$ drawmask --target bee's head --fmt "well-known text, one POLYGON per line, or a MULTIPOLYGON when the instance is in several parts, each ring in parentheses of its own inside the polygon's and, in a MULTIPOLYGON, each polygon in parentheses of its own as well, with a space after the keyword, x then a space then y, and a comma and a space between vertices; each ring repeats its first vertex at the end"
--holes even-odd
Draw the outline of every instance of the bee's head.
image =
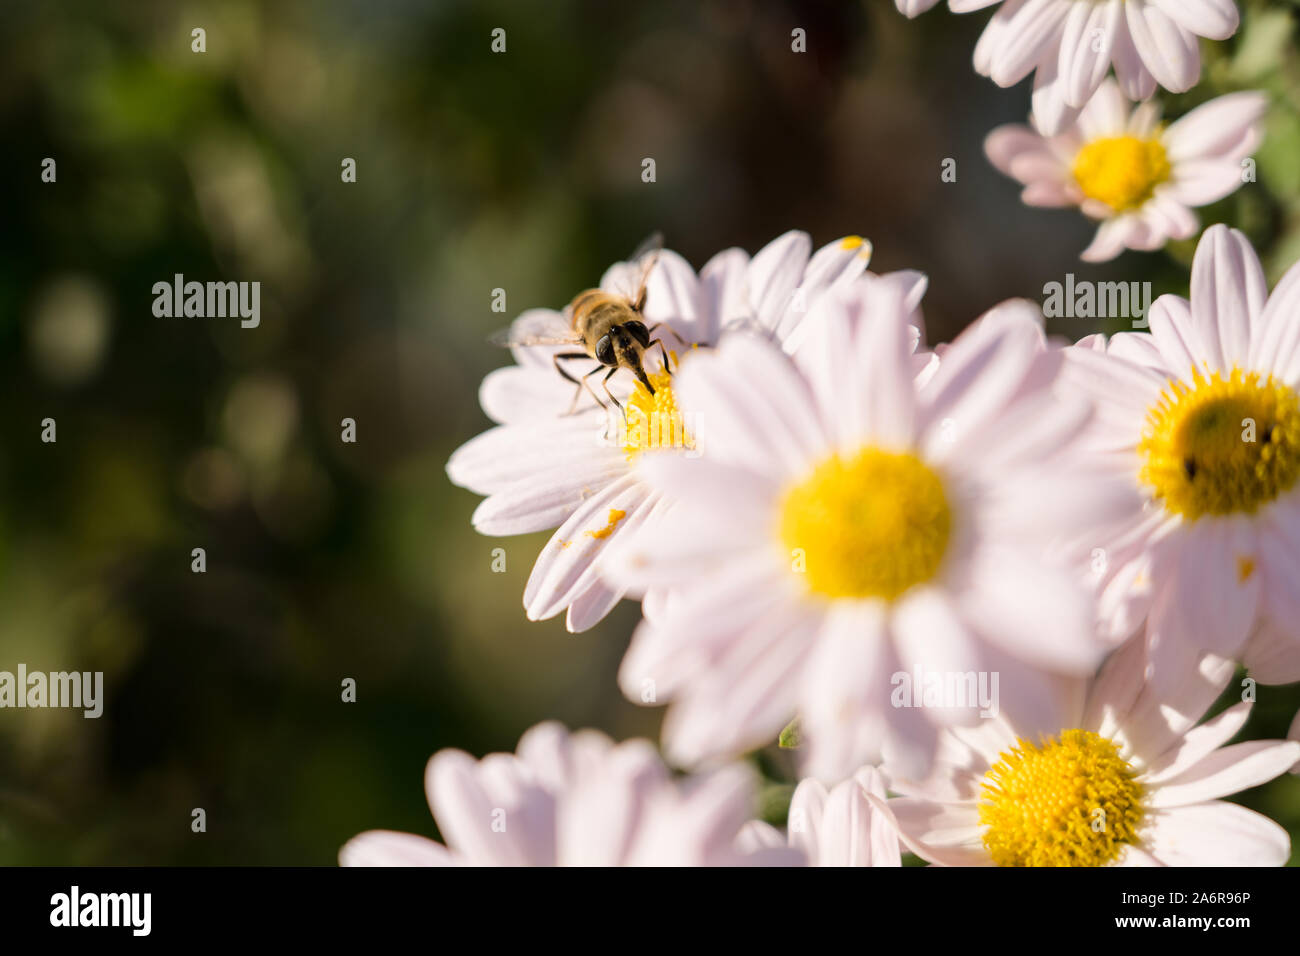
MULTIPOLYGON (((644 370, 641 359, 644 346, 636 329, 630 329, 624 325, 614 325, 597 345, 597 357, 604 365, 628 368, 650 393, 654 394, 654 388, 644 370)), ((637 325, 641 323, 628 323, 637 325)))

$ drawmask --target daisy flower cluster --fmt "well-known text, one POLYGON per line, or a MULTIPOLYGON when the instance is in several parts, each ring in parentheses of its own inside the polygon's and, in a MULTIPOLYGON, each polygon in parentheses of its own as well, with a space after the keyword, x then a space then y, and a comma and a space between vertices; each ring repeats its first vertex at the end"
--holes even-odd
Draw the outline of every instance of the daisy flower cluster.
POLYGON ((474 521, 496 535, 559 526, 523 596, 530 617, 567 611, 570 627, 588 626, 623 596, 641 600, 643 616, 622 664, 618 684, 632 702, 667 706, 660 747, 542 723, 524 736, 515 754, 438 753, 429 764, 425 789, 444 842, 376 830, 356 837, 340 854, 345 865, 899 865, 905 851, 937 865, 1282 864, 1290 855, 1288 834, 1272 820, 1223 799, 1300 765, 1300 740, 1229 742, 1247 723, 1255 685, 1300 680, 1300 616, 1290 584, 1300 572, 1300 335, 1294 322, 1300 265, 1270 295, 1251 246, 1241 234, 1217 225, 1200 242, 1189 300, 1163 296, 1152 309, 1151 330, 1065 343, 1046 338, 1036 305, 1013 299, 976 318, 953 342, 929 349, 920 330, 921 275, 868 272, 864 241, 851 236, 812 253, 807 236, 789 233, 752 258, 724 252, 696 275, 680 257, 664 252, 650 281, 645 316, 694 340, 672 366, 648 369, 655 391, 623 383, 627 414, 648 401, 682 419, 676 443, 611 443, 606 412, 594 406, 563 415, 573 387, 528 350, 484 383, 483 406, 501 423, 454 454, 450 475, 487 496, 474 521), (781 828, 755 818, 756 779, 742 758, 780 738, 791 744, 802 775, 781 828), (1247 699, 1203 720, 1241 666, 1249 669, 1247 699))
MULTIPOLYGON (((809 235, 790 231, 752 255, 729 248, 697 270, 672 250, 616 265, 567 309, 525 311, 508 333, 516 362, 486 377, 479 398, 494 426, 456 451, 446 467, 452 482, 483 496, 472 522, 486 536, 553 530, 528 579, 522 602, 530 620, 564 616, 569 631, 587 631, 626 598, 642 611, 617 675, 627 700, 664 710, 659 746, 544 723, 527 732, 512 755, 439 751, 429 764, 425 791, 444 842, 378 830, 355 837, 340 853, 344 865, 900 865, 905 852, 942 866, 1284 865, 1292 853, 1285 829, 1227 798, 1300 768, 1300 714, 1287 739, 1239 741, 1257 695, 1300 678, 1300 263, 1272 289, 1245 234, 1214 224, 1196 245, 1188 298, 1164 294, 1149 308, 1147 328, 1070 342, 1047 337, 1038 303, 1011 299, 978 316, 951 342, 929 346, 920 309, 928 279, 918 271, 870 272, 871 243, 852 235, 814 249, 809 235), (775 744, 792 751, 799 778, 784 812, 758 820, 757 779, 745 757, 775 744), (560 367, 575 357, 584 303, 613 301, 601 341, 584 343, 610 401, 560 367), (551 341, 537 331, 560 327, 574 337, 551 341)), ((1211 99, 1166 126, 1155 90, 1187 91, 1200 76, 1198 38, 1228 38, 1239 25, 1233 0, 949 0, 954 13, 998 6, 975 52, 976 69, 1006 87, 1034 73, 1032 123, 992 130, 985 147, 994 166, 1023 184, 1026 204, 1076 207, 1101 224, 1082 258, 1095 262, 1197 235, 1199 208, 1248 183, 1268 101, 1248 90, 1211 99)), ((913 17, 936 0, 896 0, 913 17)))
MULTIPOLYGON (((1262 91, 1233 92, 1208 100, 1170 124, 1163 123, 1157 90, 1185 93, 1196 86, 1201 74, 1200 39, 1225 40, 1237 33, 1240 17, 1235 0, 948 0, 954 14, 997 6, 974 52, 974 69, 1006 88, 1034 75, 1031 123, 1002 126, 988 134, 984 149, 991 164, 1023 185, 1022 201, 1031 206, 1076 207, 1099 224, 1097 234, 1080 258, 1093 262, 1110 260, 1126 249, 1149 251, 1195 235, 1199 222, 1192 210, 1218 201, 1256 178, 1252 154, 1261 141, 1268 100, 1262 91)), ((912 18, 936 5, 938 0, 895 0, 899 11, 912 18)))

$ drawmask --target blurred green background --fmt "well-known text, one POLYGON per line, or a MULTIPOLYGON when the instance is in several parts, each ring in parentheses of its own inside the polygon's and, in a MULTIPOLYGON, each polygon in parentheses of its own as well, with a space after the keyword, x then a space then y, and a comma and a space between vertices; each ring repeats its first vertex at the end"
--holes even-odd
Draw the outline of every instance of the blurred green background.
MULTIPOLYGON (((519 601, 542 536, 487 540, 470 530, 475 497, 450 485, 442 468, 452 449, 487 426, 475 399, 480 377, 507 357, 485 345, 485 335, 528 306, 560 306, 656 228, 696 266, 728 245, 754 250, 789 227, 809 231, 817 244, 855 232, 875 241, 875 269, 920 268, 932 277, 924 308, 932 341, 944 340, 1001 298, 1032 295, 1064 277, 1154 280, 1157 292, 1186 290, 1191 244, 1094 268, 1077 261, 1093 230, 1076 212, 1027 209, 982 156, 982 137, 998 123, 1025 119, 1029 87, 1000 90, 971 71, 970 54, 988 15, 952 16, 943 8, 909 23, 885 0, 668 0, 652 3, 373 0, 369 2, 5 2, 0 8, 0 171, 6 184, 0 264, 0 669, 104 670, 107 704, 99 721, 61 710, 0 711, 0 864, 331 864, 345 839, 372 826, 436 834, 422 794, 422 766, 437 748, 512 749, 521 731, 547 717, 624 736, 657 734, 659 713, 623 701, 613 679, 637 613, 627 604, 593 632, 569 636, 559 621, 528 624, 519 601), (154 318, 152 286, 180 272, 188 279, 262 282, 261 327, 243 331, 234 319, 154 318), (207 549, 207 574, 190 573, 191 548, 207 549), (339 442, 341 418, 357 420, 357 444, 339 442), (495 287, 507 289, 508 316, 489 311, 495 287), (494 547, 507 549, 508 574, 489 572, 494 547), (57 444, 39 441, 43 418, 57 419, 57 444), (641 182, 641 158, 656 158, 657 183, 641 182), (507 30, 507 53, 489 52, 493 28, 507 30), (39 181, 44 157, 57 160, 57 183, 39 181), (957 159, 958 182, 940 182, 943 159, 957 159), (791 53, 793 28, 806 29, 808 53, 791 53), (357 183, 340 182, 343 158, 357 160, 357 183), (190 832, 194 807, 206 809, 207 833, 190 832), (340 701, 343 679, 356 679, 357 703, 340 701), (193 28, 206 30, 206 54, 190 51, 193 28)), ((1235 41, 1206 46, 1206 82, 1169 103, 1173 116, 1220 91, 1263 86, 1276 98, 1256 183, 1204 215, 1246 227, 1275 277, 1300 255, 1300 78, 1295 3, 1253 3, 1235 41)), ((1298 687, 1263 689, 1248 734, 1281 737, 1300 703, 1298 687)), ((1300 832, 1300 778, 1286 777, 1244 799, 1300 832)), ((1067 319, 1053 330, 1076 339, 1094 328, 1067 319)))

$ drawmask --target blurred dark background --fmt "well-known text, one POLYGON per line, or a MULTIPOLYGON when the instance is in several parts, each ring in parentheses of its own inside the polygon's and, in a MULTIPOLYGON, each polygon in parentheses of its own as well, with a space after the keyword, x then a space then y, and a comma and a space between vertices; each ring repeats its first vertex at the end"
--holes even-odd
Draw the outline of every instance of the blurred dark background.
MULTIPOLYGON (((331 863, 344 840, 371 826, 436 833, 422 794, 423 763, 441 746, 511 750, 522 730, 546 717, 623 736, 656 735, 660 714, 623 701, 613 679, 637 613, 627 604, 594 632, 569 636, 559 620, 530 625, 519 606, 524 582, 545 536, 488 540, 469 527, 475 496, 450 486, 442 469, 452 449, 487 426, 475 399, 481 376, 506 360, 484 337, 528 306, 560 306, 656 228, 697 267, 725 246, 758 247, 791 227, 809 231, 817 245, 851 232, 873 239, 877 271, 917 267, 932 277, 924 305, 931 341, 941 341, 1004 297, 1033 296, 1065 276, 1154 280, 1156 292, 1185 291, 1191 243, 1093 268, 1077 260, 1093 229, 1077 212, 1027 209, 981 154, 992 126, 1026 118, 1029 86, 1003 91, 973 73, 970 54, 988 15, 954 16, 940 8, 910 23, 887 0, 455 2, 4 2, 0 7, 0 173, 5 181, 0 263, 0 670, 104 670, 106 707, 99 721, 68 710, 0 711, 0 864, 331 863), (261 327, 241 330, 237 319, 154 317, 152 285, 178 273, 190 280, 261 281, 261 327), (494 547, 507 549, 508 574, 489 572, 494 547), (490 312, 495 287, 507 290, 508 316, 490 312), (342 418, 357 420, 357 443, 340 442, 342 418), (57 420, 57 444, 40 442, 42 419, 57 420), (190 572, 193 547, 206 548, 207 573, 190 572), (656 159, 657 183, 641 182, 641 158, 656 159), (207 833, 190 832, 194 807, 207 811, 207 833), (57 182, 40 181, 43 158, 57 160, 57 182), (943 159, 957 160, 957 183, 940 181, 943 159), (807 53, 791 52, 792 29, 806 30, 807 53), (495 27, 506 29, 506 53, 489 51, 495 27), (191 52, 193 28, 206 30, 206 53, 191 52), (357 161, 356 183, 339 178, 345 157, 357 161), (356 680, 357 702, 341 702, 343 679, 356 680)), ((1300 146, 1294 4, 1257 2, 1237 40, 1207 47, 1206 83, 1168 105, 1174 115, 1222 90, 1265 86, 1277 99, 1257 183, 1205 215, 1247 227, 1275 275, 1300 255, 1300 146)), ((1300 701, 1296 687, 1262 690, 1250 734, 1282 736, 1300 701)), ((1300 833, 1300 779, 1285 778, 1246 799, 1300 833)), ((1065 320, 1053 330, 1074 339, 1094 329, 1085 320, 1065 320)))

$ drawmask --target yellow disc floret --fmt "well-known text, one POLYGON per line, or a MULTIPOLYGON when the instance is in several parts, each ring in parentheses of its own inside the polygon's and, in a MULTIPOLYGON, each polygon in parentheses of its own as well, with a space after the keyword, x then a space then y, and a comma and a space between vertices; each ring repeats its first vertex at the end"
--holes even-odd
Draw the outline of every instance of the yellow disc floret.
POLYGON ((1140 477, 1167 509, 1193 521, 1204 515, 1252 513, 1292 487, 1300 475, 1300 400, 1294 390, 1268 377, 1235 369, 1228 375, 1194 373, 1193 384, 1172 380, 1148 414, 1146 429, 1138 446, 1142 461, 1140 477))
POLYGON ((836 455, 820 464, 808 478, 788 491, 780 510, 780 538, 793 555, 792 566, 805 574, 808 589, 825 597, 895 599, 908 589, 935 576, 947 549, 953 519, 941 477, 914 455, 868 448, 847 459, 836 455))
POLYGON ((1104 203, 1116 212, 1124 212, 1141 206, 1152 197, 1155 187, 1169 178, 1171 169, 1164 147, 1158 139, 1142 139, 1129 135, 1093 140, 1082 147, 1076 155, 1073 166, 1073 175, 1080 188, 1086 196, 1104 203))
POLYGON ((653 395, 638 381, 625 407, 625 430, 623 436, 623 447, 629 459, 646 449, 693 449, 695 445, 693 436, 686 429, 683 415, 678 408, 669 373, 663 370, 647 374, 654 389, 653 395))
POLYGON ((998 866, 1100 866, 1116 861, 1126 844, 1137 843, 1137 831, 1143 820, 1142 787, 1112 741, 1090 731, 1071 729, 1036 746, 1023 740, 1001 757, 984 778, 978 819, 986 828, 982 841, 998 866))

